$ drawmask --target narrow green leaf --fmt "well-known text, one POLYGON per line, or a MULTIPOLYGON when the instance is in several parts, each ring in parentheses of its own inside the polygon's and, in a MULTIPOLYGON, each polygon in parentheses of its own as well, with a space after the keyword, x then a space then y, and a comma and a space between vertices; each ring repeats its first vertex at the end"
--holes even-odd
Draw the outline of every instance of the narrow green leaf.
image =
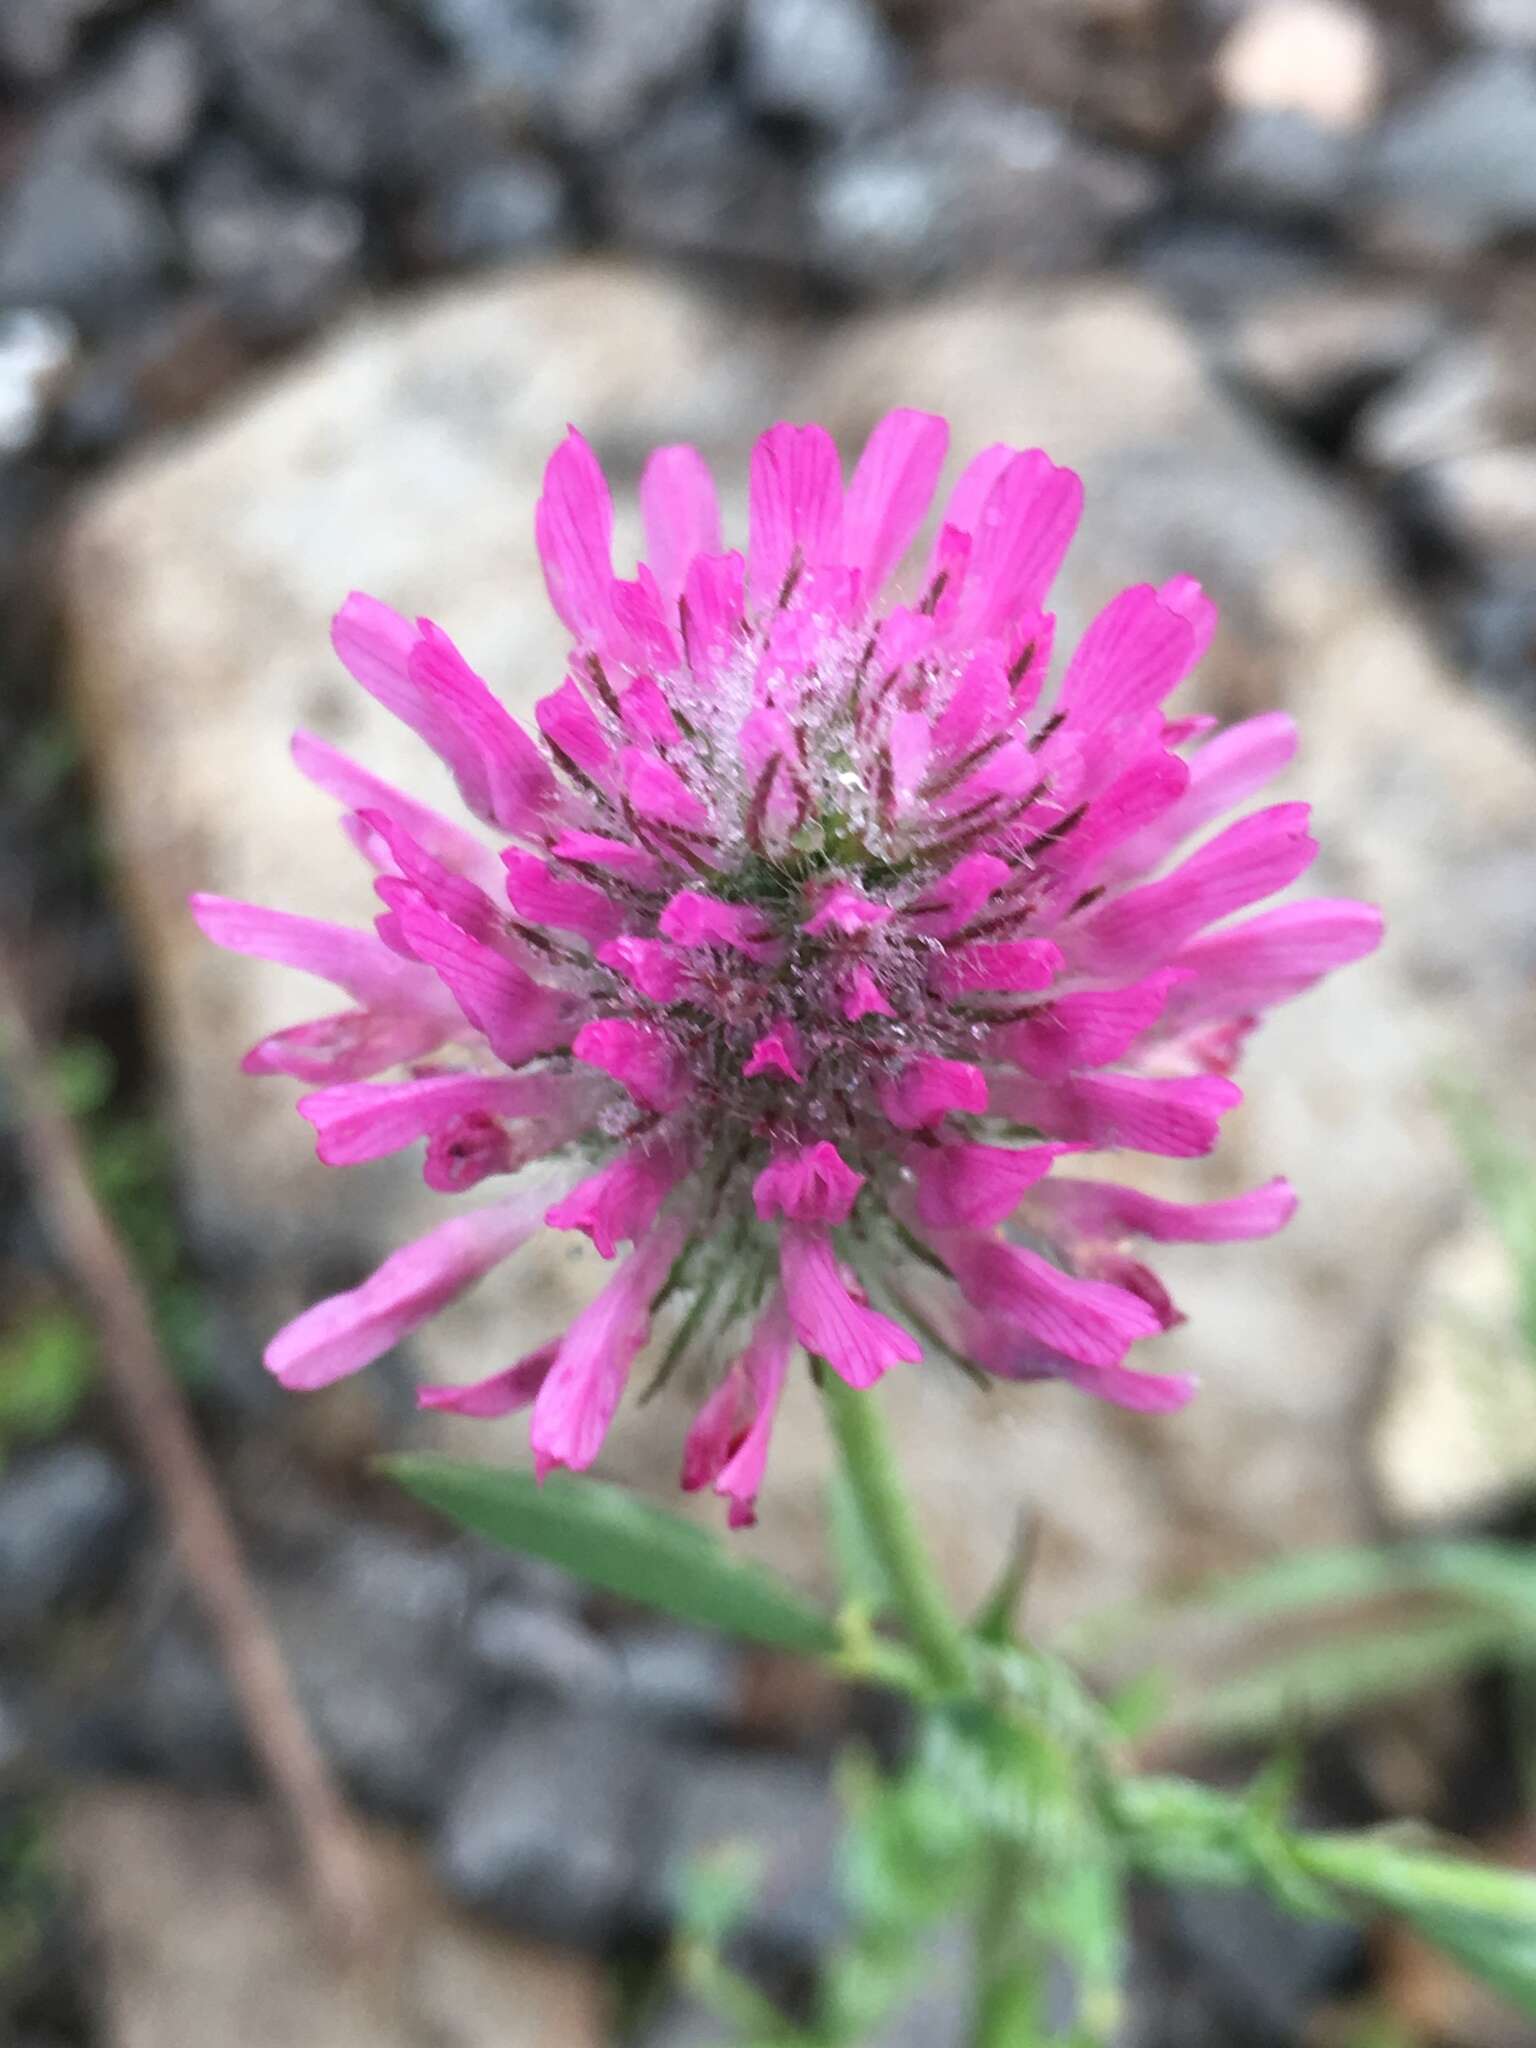
POLYGON ((1403 1915, 1426 1937, 1495 1989, 1522 2013, 1536 2017, 1536 1880, 1522 1872, 1401 1845, 1388 1836, 1300 1836, 1295 1845, 1296 1860, 1311 1874, 1403 1915))
POLYGON ((1034 1555, 1034 1526, 1020 1515, 998 1576, 971 1622, 972 1632, 983 1642, 1003 1649, 1017 1641, 1018 1621, 1034 1555))
POLYGON ((1528 2017, 1536 2017, 1536 1929, 1507 1922, 1454 1914, 1404 1911, 1422 1935, 1528 2017))
POLYGON ((535 1555, 606 1591, 662 1610, 683 1620, 768 1645, 813 1654, 834 1654, 840 1641, 834 1622, 784 1581, 752 1561, 736 1556, 714 1536, 603 1482, 556 1472, 541 1485, 529 1473, 465 1463, 438 1456, 416 1455, 383 1459, 383 1468, 411 1494, 459 1523, 519 1552, 535 1555))
POLYGON ((1232 1741, 1274 1733, 1296 1723, 1329 1720, 1408 1693, 1436 1679, 1476 1668, 1507 1654, 1516 1635, 1505 1615, 1453 1613, 1299 1648, 1285 1657, 1206 1690, 1175 1714, 1172 1725, 1182 1731, 1232 1741))
POLYGON ((1536 1557, 1526 1545, 1488 1540, 1463 1540, 1426 1545, 1417 1567, 1425 1584, 1505 1612, 1522 1633, 1536 1640, 1536 1557))

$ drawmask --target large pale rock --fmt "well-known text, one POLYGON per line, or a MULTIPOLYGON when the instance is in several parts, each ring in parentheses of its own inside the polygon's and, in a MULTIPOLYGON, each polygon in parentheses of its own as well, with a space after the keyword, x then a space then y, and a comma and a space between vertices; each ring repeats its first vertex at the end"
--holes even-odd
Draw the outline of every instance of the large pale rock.
POLYGON ((511 1940, 443 1903, 412 1850, 379 1831, 369 1841, 369 1874, 381 1920, 378 1950, 352 1968, 342 1968, 320 1942, 274 1822, 257 1809, 155 1789, 86 1786, 73 1792, 57 1824, 54 1847, 79 1901, 93 1954, 92 1989, 103 2048, 450 2048, 597 2048, 606 2038, 602 1975, 589 1960, 511 1940))
MULTIPOLYGON (((239 1082, 231 1062, 247 1040, 306 1009, 291 978, 206 953, 185 925, 180 894, 197 883, 335 914, 363 912, 367 895, 324 812, 285 767, 281 735, 299 718, 422 788, 420 755, 339 677, 324 647, 325 614, 350 582, 444 619, 519 708, 558 679, 561 644, 540 596, 528 529, 540 462, 569 415, 591 428, 625 496, 646 442, 688 435, 718 455, 735 492, 747 438, 783 408, 854 437, 898 401, 948 411, 961 451, 997 438, 1044 445, 1085 472, 1090 510, 1061 592, 1072 621, 1124 582, 1193 570, 1223 601, 1227 623, 1192 698, 1227 715, 1286 704, 1307 734, 1297 789, 1315 798, 1325 853, 1315 885, 1384 900, 1394 935, 1383 955, 1275 1018, 1256 1039, 1246 1074, 1251 1096, 1215 1162, 1153 1173, 1162 1192, 1216 1193, 1286 1170, 1303 1193, 1301 1217, 1281 1240, 1163 1258, 1191 1322, 1162 1348, 1206 1379, 1201 1400, 1173 1422, 1123 1417, 1059 1389, 981 1397, 936 1368, 891 1375, 883 1396, 909 1450, 924 1510, 956 1585, 979 1585, 1023 1504, 1044 1523, 1035 1611, 1043 1619, 1279 1545, 1358 1534, 1371 1520, 1365 1428, 1412 1273, 1451 1213, 1455 1160, 1427 1087, 1436 1068, 1457 1067, 1514 1101, 1531 1052, 1536 766, 1510 730, 1447 681, 1388 583, 1360 519, 1213 387, 1170 318, 1130 288, 1097 284, 970 298, 814 334, 742 323, 678 286, 620 271, 583 268, 478 285, 346 333, 221 425, 107 483, 73 531, 66 590, 77 678, 126 889, 137 912, 202 1208, 260 1264, 292 1285, 305 1251, 374 1242, 418 1205, 405 1167, 335 1181, 311 1164, 276 1084, 239 1082)), ((423 1343, 433 1372, 467 1378, 556 1326, 588 1279, 564 1249, 512 1269, 423 1343)), ((824 1441, 803 1386, 786 1405, 756 1543, 805 1577, 818 1570, 824 1441)), ((673 1484, 682 1423, 661 1401, 620 1418, 608 1469, 660 1489, 673 1484)), ((516 1426, 476 1436, 483 1455, 522 1455, 516 1426)))
POLYGON ((1510 1244, 1486 1215, 1477 1212, 1427 1257, 1409 1303, 1385 1398, 1372 1435, 1373 1466, 1384 1508, 1395 1523, 1411 1528, 1464 1521, 1528 1497, 1536 1477, 1536 1360, 1522 1326, 1519 1281, 1510 1244))

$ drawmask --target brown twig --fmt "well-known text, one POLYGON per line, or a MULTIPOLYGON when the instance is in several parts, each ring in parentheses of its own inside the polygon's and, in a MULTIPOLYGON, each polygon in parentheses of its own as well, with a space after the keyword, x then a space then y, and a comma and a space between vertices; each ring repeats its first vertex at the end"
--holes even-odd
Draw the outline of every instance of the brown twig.
POLYGON ((94 1190, 77 1130, 59 1099, 22 1000, 13 955, 0 943, 0 1070, 19 1109, 21 1146, 39 1211, 61 1261, 79 1286, 99 1332, 103 1373, 147 1472, 188 1581, 215 1638, 247 1736, 298 1843, 311 1893, 329 1939, 353 1953, 368 1945, 377 1922, 363 1842, 300 1708, 280 1645, 254 1586, 180 1390, 168 1369, 145 1293, 131 1259, 94 1190))

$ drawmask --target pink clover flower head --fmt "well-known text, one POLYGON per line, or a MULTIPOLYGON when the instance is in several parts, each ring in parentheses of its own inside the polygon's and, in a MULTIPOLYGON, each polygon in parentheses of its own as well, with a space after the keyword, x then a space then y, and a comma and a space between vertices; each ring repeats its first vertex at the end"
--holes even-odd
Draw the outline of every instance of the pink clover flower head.
POLYGON ((966 466, 943 505, 926 565, 895 581, 931 505, 948 440, 942 419, 900 410, 879 422, 849 478, 821 427, 776 425, 754 447, 746 551, 725 548, 712 477, 696 450, 657 450, 640 482, 647 559, 630 579, 614 574, 610 491, 593 452, 573 430, 549 462, 535 526, 551 598, 573 641, 568 666, 524 731, 441 629, 354 595, 335 619, 334 647, 356 680, 440 755, 480 830, 442 816, 310 737, 295 742, 299 767, 343 805, 348 836, 374 868, 381 910, 370 932, 202 896, 193 909, 215 943, 306 970, 342 991, 342 1008, 262 1041, 246 1067, 300 1076, 322 1160, 344 1166, 424 1141, 427 1183, 449 1194, 520 1177, 387 1260, 372 1280, 309 1310, 272 1341, 267 1363, 289 1386, 318 1387, 377 1358, 542 1228, 583 1232, 614 1270, 568 1332, 474 1386, 424 1390, 428 1404, 486 1416, 528 1408, 538 1469, 591 1464, 645 1348, 710 1389, 687 1437, 682 1483, 716 1488, 737 1524, 752 1519, 779 1395, 798 1346, 861 1388, 895 1367, 958 1361, 1008 1381, 1056 1379, 1127 1407, 1166 1412, 1190 1397, 1189 1381, 1132 1363, 1133 1347, 1181 1319, 1137 1246, 1259 1237, 1284 1225, 1294 1200, 1283 1180, 1226 1201, 1177 1205, 1069 1168, 1083 1152, 1203 1155, 1239 1094, 1229 1074, 1260 1014, 1376 946, 1381 921, 1368 905, 1325 899, 1258 908, 1304 873, 1316 850, 1301 803, 1242 808, 1293 756, 1295 729, 1277 713, 1222 730, 1164 708, 1211 638, 1215 612, 1191 579, 1127 589, 1095 617, 1052 681, 1050 587, 1080 514, 1079 479, 1038 452, 990 446, 966 466))

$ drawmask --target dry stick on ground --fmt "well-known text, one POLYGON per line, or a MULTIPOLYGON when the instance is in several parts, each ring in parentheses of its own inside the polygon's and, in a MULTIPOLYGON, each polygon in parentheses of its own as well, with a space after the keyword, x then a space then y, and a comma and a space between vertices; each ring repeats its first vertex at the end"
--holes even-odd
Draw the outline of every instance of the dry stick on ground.
POLYGON ((99 1332, 103 1371, 147 1470, 192 1589, 212 1631, 253 1750, 285 1812, 304 1859, 310 1890, 328 1937, 349 1952, 361 1952, 379 1929, 364 1845, 303 1716, 274 1629, 254 1589, 222 1500, 156 1335, 150 1308, 131 1260, 95 1194, 77 1131, 64 1110, 23 1007, 13 954, 0 944, 0 1072, 19 1110, 21 1143, 40 1216, 53 1237, 57 1254, 82 1290, 99 1332))

